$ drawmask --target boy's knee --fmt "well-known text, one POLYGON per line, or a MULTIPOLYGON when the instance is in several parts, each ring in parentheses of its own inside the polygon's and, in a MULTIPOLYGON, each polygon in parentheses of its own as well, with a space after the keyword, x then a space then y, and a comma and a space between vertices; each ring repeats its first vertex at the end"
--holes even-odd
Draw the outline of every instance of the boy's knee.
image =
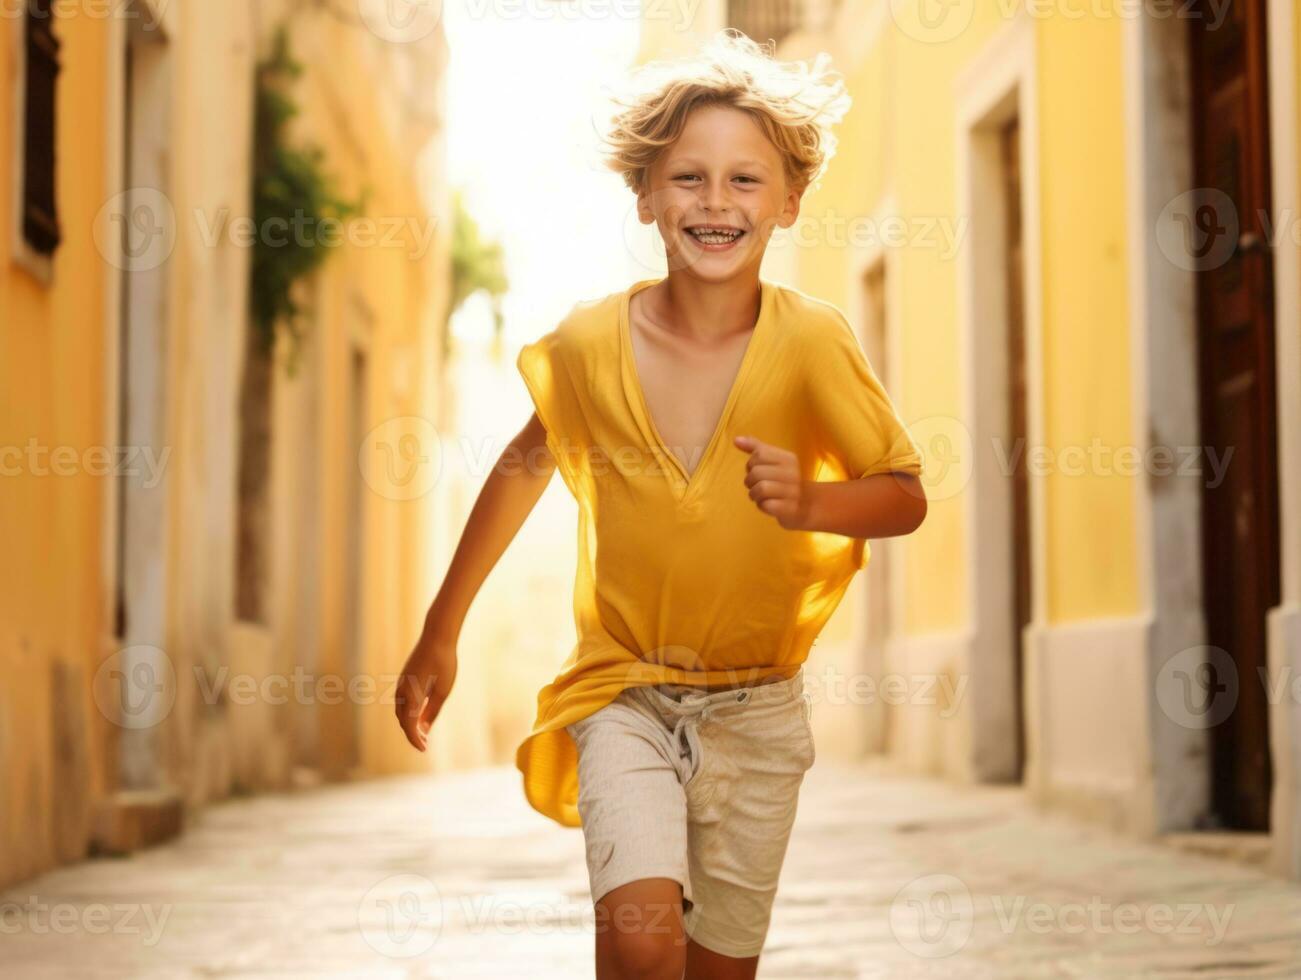
POLYGON ((686 962, 686 947, 684 942, 675 942, 673 935, 666 933, 650 933, 633 931, 623 932, 614 931, 611 938, 612 957, 618 965, 619 976, 628 980, 680 980, 685 970, 686 962))
POLYGON ((636 881, 610 891, 597 905, 599 942, 604 949, 604 956, 620 978, 653 978, 657 980, 680 980, 686 967, 686 941, 681 912, 681 885, 666 878, 636 881))

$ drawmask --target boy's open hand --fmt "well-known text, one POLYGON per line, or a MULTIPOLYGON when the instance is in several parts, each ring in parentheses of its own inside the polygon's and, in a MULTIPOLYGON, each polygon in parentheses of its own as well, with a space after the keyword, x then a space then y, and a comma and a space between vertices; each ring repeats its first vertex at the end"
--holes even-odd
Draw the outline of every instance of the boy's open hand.
POLYGON ((751 498, 762 511, 776 518, 782 527, 789 529, 803 529, 807 527, 812 500, 806 483, 801 476, 798 457, 791 451, 768 444, 749 436, 737 436, 733 443, 750 454, 746 464, 745 482, 751 498))
POLYGON ((395 710, 398 721, 409 742, 423 753, 426 749, 428 732, 450 692, 456 674, 457 660, 454 645, 429 645, 422 642, 411 653, 400 675, 395 696, 395 710))

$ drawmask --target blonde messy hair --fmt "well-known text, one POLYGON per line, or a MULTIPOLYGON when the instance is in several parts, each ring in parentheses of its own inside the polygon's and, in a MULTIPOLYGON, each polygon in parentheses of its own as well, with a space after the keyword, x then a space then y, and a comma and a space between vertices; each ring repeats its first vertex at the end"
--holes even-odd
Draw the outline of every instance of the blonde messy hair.
POLYGON ((844 116, 852 102, 838 73, 829 68, 830 55, 819 52, 809 66, 801 61, 775 61, 771 42, 762 46, 732 27, 715 33, 693 57, 648 62, 631 73, 627 90, 611 96, 618 108, 601 138, 605 146, 602 162, 608 169, 619 172, 630 189, 639 195, 646 187, 648 170, 659 154, 679 137, 691 112, 704 106, 723 105, 749 112, 781 154, 787 183, 801 192, 819 180, 838 143, 832 129, 844 116))

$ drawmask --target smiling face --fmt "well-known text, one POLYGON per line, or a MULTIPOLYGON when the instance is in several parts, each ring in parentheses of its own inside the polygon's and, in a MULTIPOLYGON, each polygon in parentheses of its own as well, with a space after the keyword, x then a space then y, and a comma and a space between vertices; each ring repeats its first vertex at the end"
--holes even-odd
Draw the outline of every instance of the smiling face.
POLYGON ((689 115, 680 135, 648 168, 645 190, 637 197, 638 214, 643 223, 655 222, 665 244, 669 270, 688 269, 696 276, 716 281, 726 280, 753 266, 756 276, 769 238, 776 227, 789 227, 797 217, 801 191, 788 186, 780 153, 750 113, 720 104, 698 108, 689 115))

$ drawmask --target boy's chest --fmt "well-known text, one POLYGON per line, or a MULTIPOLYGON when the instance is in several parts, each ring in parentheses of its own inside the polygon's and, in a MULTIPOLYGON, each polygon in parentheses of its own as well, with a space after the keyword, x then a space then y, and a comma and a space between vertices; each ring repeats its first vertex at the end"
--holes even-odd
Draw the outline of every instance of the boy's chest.
POLYGON ((633 357, 646 409, 665 448, 674 453, 690 477, 699 464, 718 427, 737 378, 752 330, 724 345, 707 350, 689 346, 675 339, 666 339, 652 328, 640 322, 635 310, 630 313, 633 357))

